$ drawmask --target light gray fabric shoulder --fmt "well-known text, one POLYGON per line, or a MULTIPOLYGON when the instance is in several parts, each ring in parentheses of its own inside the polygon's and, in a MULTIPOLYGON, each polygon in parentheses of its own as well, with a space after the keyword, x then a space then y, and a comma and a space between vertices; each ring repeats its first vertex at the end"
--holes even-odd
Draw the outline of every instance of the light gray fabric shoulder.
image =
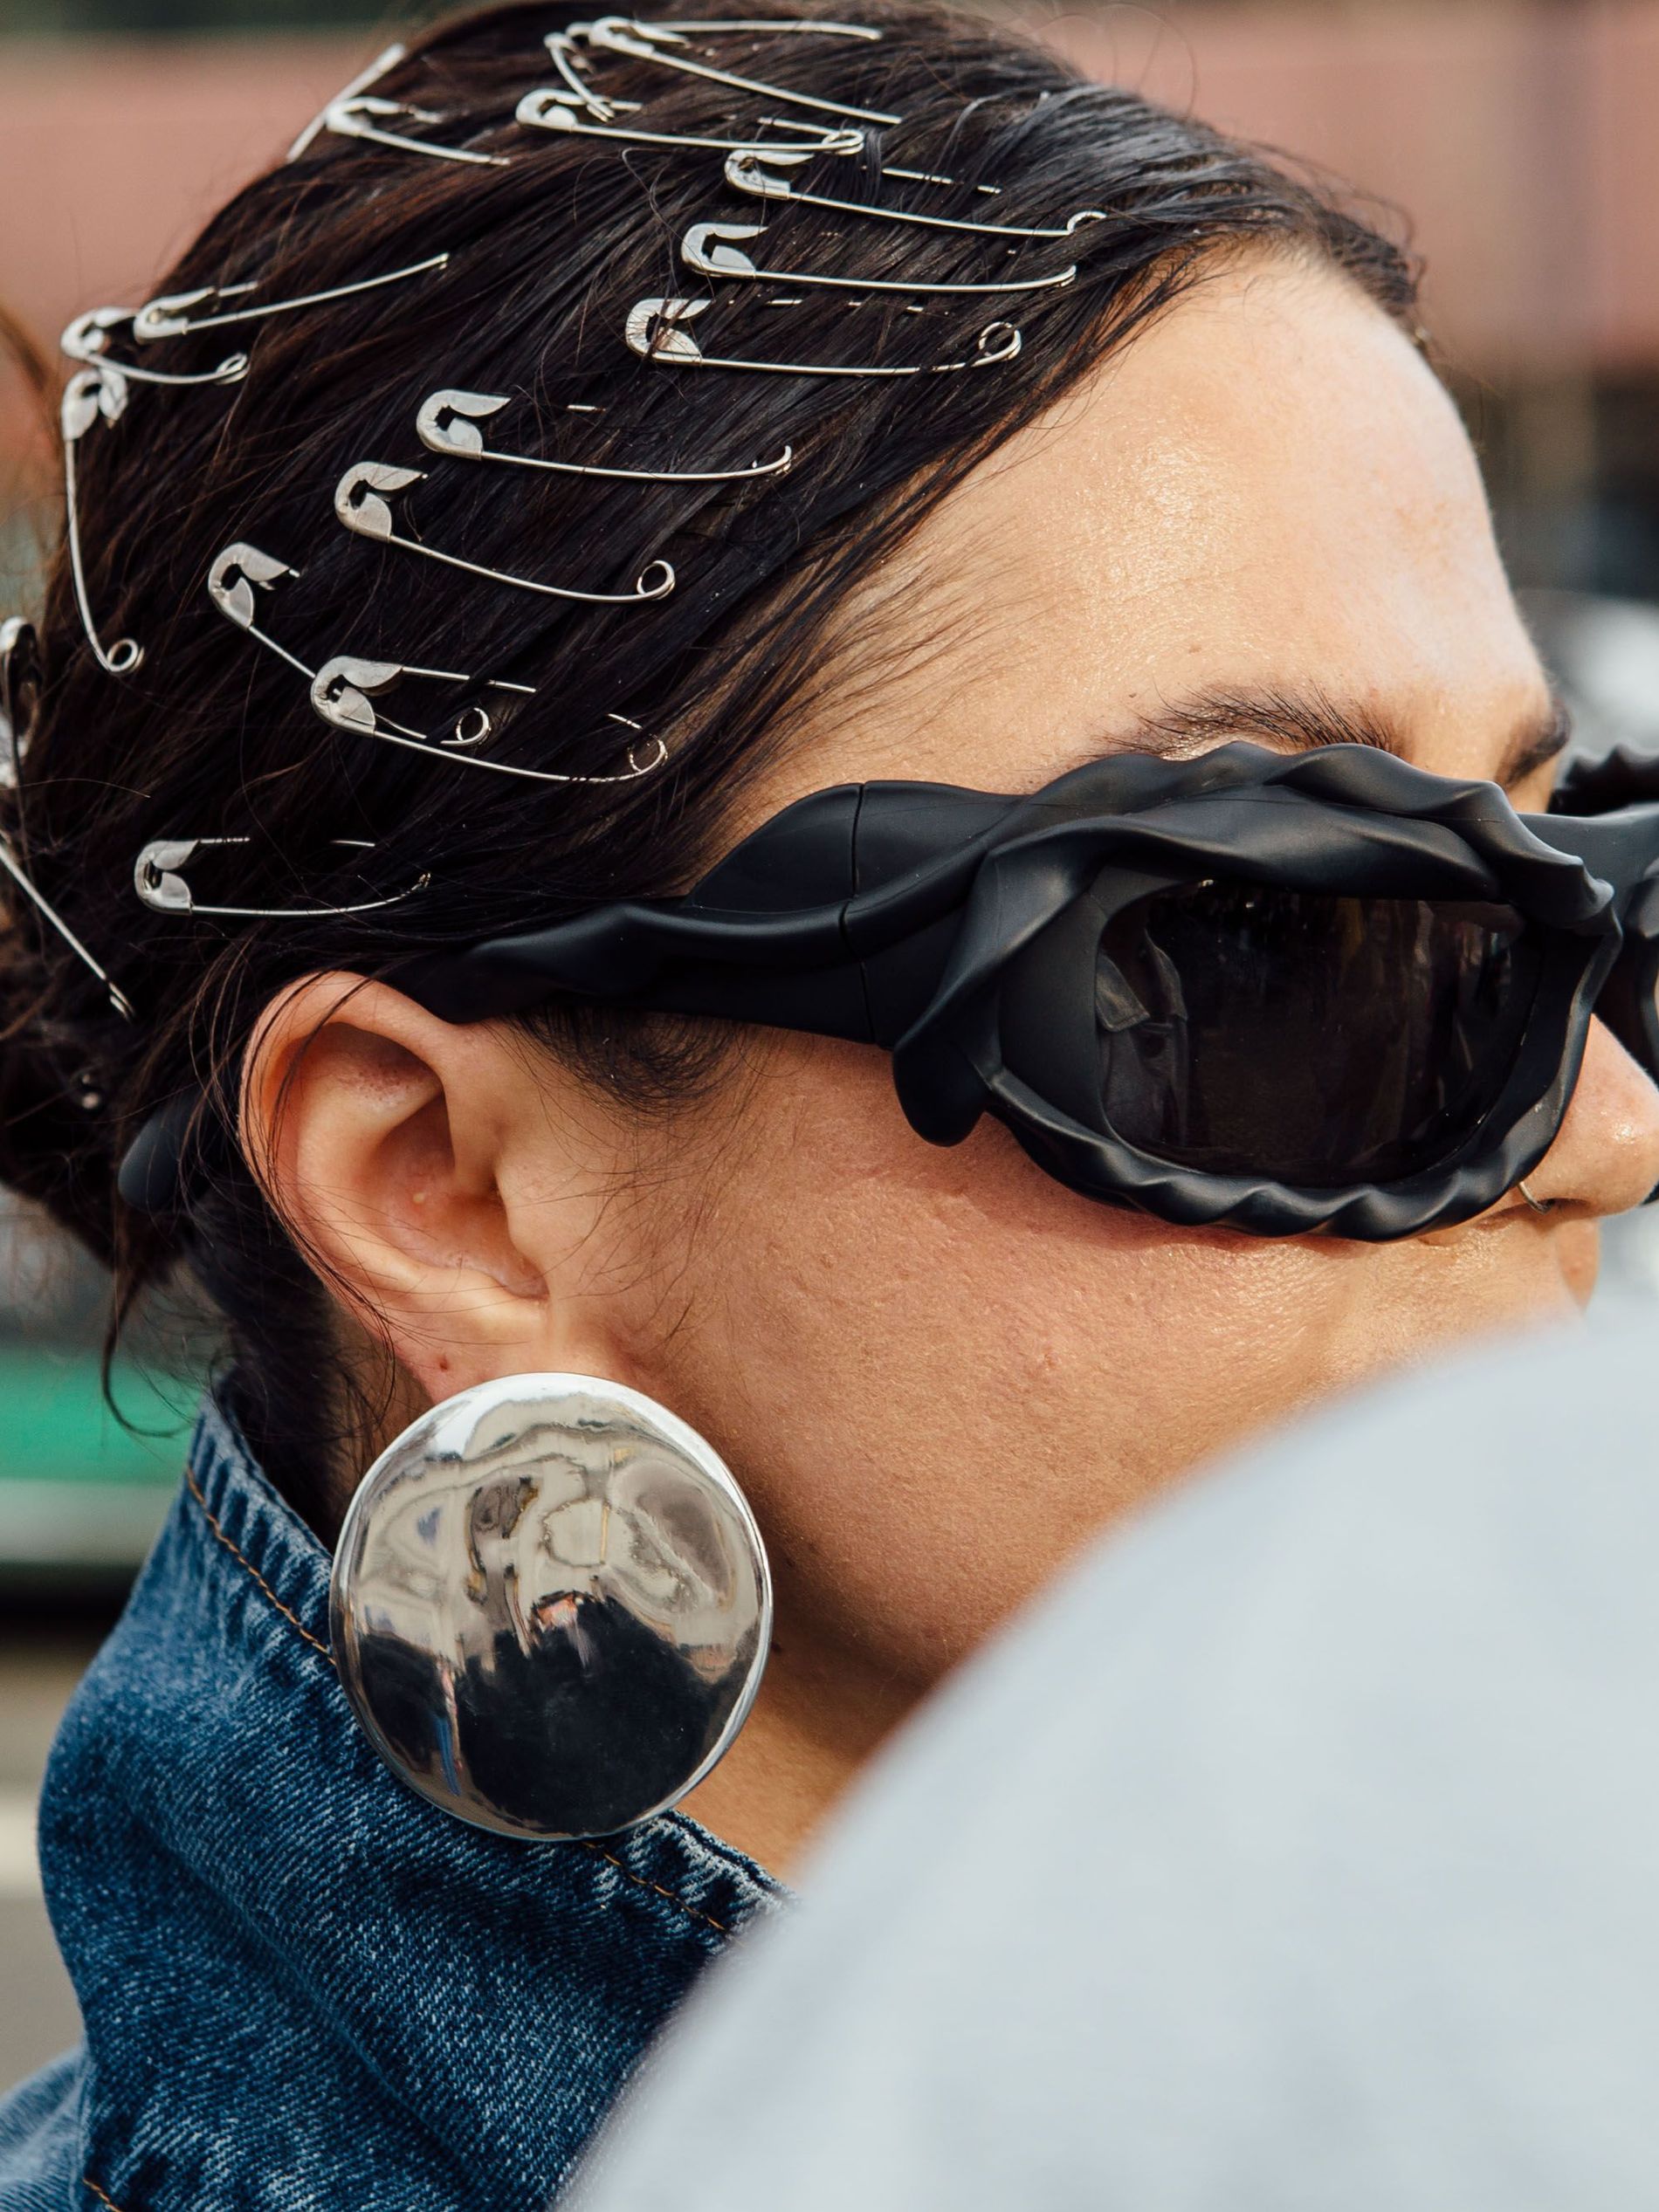
POLYGON ((754 1940, 694 1998, 591 2171, 582 2212, 966 2212, 1074 2207, 1108 2212, 1611 2212, 1659 2201, 1659 1468, 1655 1446, 1659 1314, 1600 1333, 1539 1340, 1363 1398, 1195 1483, 1106 1546, 949 1687, 877 1770, 808 1877, 797 1919, 754 1940))

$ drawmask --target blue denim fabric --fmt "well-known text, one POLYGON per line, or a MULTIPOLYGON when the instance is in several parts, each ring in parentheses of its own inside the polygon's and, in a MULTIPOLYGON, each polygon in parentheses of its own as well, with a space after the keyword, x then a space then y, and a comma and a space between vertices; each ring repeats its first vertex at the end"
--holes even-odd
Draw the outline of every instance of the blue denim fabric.
POLYGON ((86 2044, 0 2104, 0 2212, 538 2212, 568 2177, 583 2144, 655 2032, 736 1927, 787 1894, 758 1868, 677 1814, 602 1844, 527 1846, 465 1827, 411 1794, 381 1765, 354 1722, 327 1652, 327 1553, 269 1487, 225 1415, 210 1402, 198 1425, 185 1487, 124 1617, 72 1703, 53 1751, 41 1806, 41 1855, 48 1905, 85 2016, 86 2044))

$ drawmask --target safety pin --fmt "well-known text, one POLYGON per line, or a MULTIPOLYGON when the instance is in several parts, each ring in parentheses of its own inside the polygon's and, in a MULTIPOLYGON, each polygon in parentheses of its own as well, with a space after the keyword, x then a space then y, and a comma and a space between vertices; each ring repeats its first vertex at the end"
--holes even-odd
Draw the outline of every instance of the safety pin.
MULTIPOLYGON (((791 149, 738 149, 729 155, 725 167, 726 182, 736 191, 767 200, 789 202, 885 220, 941 230, 1013 238, 1058 239, 1071 237, 1082 225, 1105 219, 1102 210, 1081 210, 1059 228, 1026 227, 947 218, 875 204, 849 202, 824 195, 799 190, 787 179, 767 175, 761 163, 798 168, 807 157, 791 149)), ((889 168, 885 174, 940 185, 953 181, 889 168)), ((995 191, 998 188, 977 187, 981 191, 995 191)))
MULTIPOLYGON (((811 147, 791 148, 779 141, 753 140, 739 150, 751 151, 762 159, 777 151, 803 160, 819 153, 851 156, 864 150, 867 134, 861 131, 833 132, 824 126, 815 127, 800 120, 762 116, 756 119, 759 124, 773 128, 801 130, 816 127, 823 134, 820 144, 811 147)), ((884 161, 882 170, 884 176, 941 187, 958 188, 960 181, 948 176, 890 165, 884 161)), ((1002 187, 977 183, 970 189, 985 195, 1000 197, 1002 187)))
MULTIPOLYGON (((279 580, 299 576, 299 571, 245 542, 237 542, 221 551, 210 567, 207 589, 218 609, 305 678, 311 688, 312 703, 322 718, 346 727, 369 727, 375 734, 385 734, 371 714, 369 725, 331 712, 335 678, 344 671, 358 669, 385 670, 384 681, 373 688, 382 688, 398 674, 444 676, 447 681, 469 682, 477 680, 463 675, 339 658, 315 671, 256 623, 255 588, 270 591, 279 580)), ((426 748, 435 741, 386 717, 386 726, 426 748)), ((476 743, 490 733, 488 726, 463 738, 458 723, 456 739, 444 742, 476 743)), ((531 687, 492 684, 490 687, 530 692, 531 687)))
MULTIPOLYGON (((328 723, 438 759, 530 780, 558 784, 618 783, 651 772, 666 759, 666 745, 656 738, 657 755, 641 765, 630 751, 626 774, 590 776, 537 770, 441 747, 475 745, 491 732, 489 727, 469 722, 469 715, 489 719, 485 710, 477 704, 463 713, 450 740, 433 739, 381 716, 364 694, 384 687, 403 674, 432 676, 451 674, 339 656, 315 671, 255 623, 255 587, 268 590, 282 579, 299 576, 299 571, 243 541, 225 548, 214 560, 209 574, 208 593, 223 613, 306 679, 313 709, 328 723)), ((531 687, 490 679, 487 687, 533 696, 531 687)), ((449 680, 476 681, 456 674, 449 680)))
MULTIPOLYGON (((341 656, 324 664, 312 682, 311 702, 321 718, 334 726, 396 742, 368 695, 389 687, 403 677, 423 677, 458 682, 475 680, 459 674, 341 656)), ((531 780, 565 784, 611 784, 631 780, 660 766, 667 756, 665 742, 653 735, 654 757, 638 763, 630 746, 627 773, 613 775, 580 775, 537 771, 481 759, 465 763, 531 780)), ((399 724, 389 727, 416 741, 413 749, 430 752, 435 744, 452 747, 469 747, 482 742, 494 728, 486 710, 476 704, 463 711, 451 739, 424 740, 399 724)), ((490 687, 534 697, 534 687, 491 680, 490 687)), ((606 718, 645 735, 641 725, 613 713, 606 718)))
POLYGON ((298 577, 301 572, 246 542, 237 541, 222 550, 210 564, 207 581, 208 594, 220 612, 311 682, 316 673, 257 624, 256 589, 267 592, 280 580, 298 577))
POLYGON ((589 85, 576 65, 581 50, 574 38, 568 32, 555 30, 545 35, 544 44, 567 89, 565 96, 589 112, 601 125, 611 122, 620 112, 636 112, 640 103, 630 101, 615 101, 605 99, 589 85))
MULTIPOLYGON (((659 36, 685 41, 692 38, 710 35, 779 35, 792 34, 848 38, 867 43, 882 43, 885 34, 878 28, 803 17, 767 19, 712 19, 655 23, 637 18, 611 17, 602 19, 608 24, 622 22, 647 37, 659 36)), ((581 25, 572 27, 587 33, 593 26, 581 25)))
MULTIPOLYGON (((229 618, 299 673, 310 684, 312 703, 321 718, 337 725, 382 735, 394 731, 425 750, 436 743, 472 745, 491 734, 492 725, 482 706, 466 710, 450 740, 434 740, 386 717, 383 725, 369 707, 366 722, 355 711, 338 711, 345 684, 355 684, 361 689, 384 689, 400 675, 428 677, 460 683, 478 681, 468 675, 339 656, 315 671, 256 624, 256 588, 269 591, 281 580, 298 577, 301 572, 244 541, 223 549, 210 567, 207 588, 215 605, 229 618), (482 726, 467 725, 471 714, 482 716, 482 726)), ((485 679, 485 687, 533 696, 533 687, 485 679)))
POLYGON ((188 311, 204 301, 242 298, 258 288, 256 281, 225 286, 205 286, 176 295, 161 296, 146 304, 133 317, 133 336, 141 342, 150 342, 285 314, 363 293, 445 268, 451 256, 444 251, 415 264, 310 294, 195 318, 188 311))
MULTIPOLYGON (((381 910, 414 896, 430 883, 430 870, 403 890, 381 897, 348 903, 273 909, 200 903, 181 872, 202 849, 252 843, 248 835, 155 840, 143 846, 134 863, 134 881, 138 897, 154 910, 171 915, 284 919, 348 915, 381 910)), ((328 842, 337 846, 362 850, 375 850, 374 841, 339 838, 328 842)))
POLYGON ((1015 358, 1022 347, 1022 336, 1017 327, 1000 319, 983 327, 977 335, 975 354, 966 360, 914 366, 801 364, 706 356, 685 324, 713 305, 712 300, 678 298, 640 300, 629 313, 623 335, 630 350, 646 361, 666 366, 738 369, 778 374, 844 376, 909 376, 995 366, 1015 358))
MULTIPOLYGON (((944 188, 968 189, 988 196, 1002 196, 1002 187, 984 183, 974 183, 971 187, 956 178, 929 172, 918 171, 884 163, 881 169, 884 176, 944 188)), ((763 145, 756 149, 763 158, 769 150, 763 145)))
MULTIPOLYGON (((321 718, 334 725, 371 735, 382 734, 382 724, 368 694, 387 689, 405 677, 465 684, 478 680, 464 673, 343 656, 327 661, 311 681, 311 703, 321 718)), ((493 732, 494 725, 485 707, 477 703, 463 711, 451 738, 431 740, 386 718, 389 727, 424 744, 434 743, 451 747, 470 747, 481 743, 493 732)), ((486 678, 485 687, 533 697, 535 687, 486 678)))
POLYGON ((337 92, 305 127, 289 148, 285 161, 291 163, 299 158, 325 128, 330 111, 343 101, 348 100, 368 90, 406 58, 407 48, 399 42, 388 46, 367 67, 337 92))
POLYGON ((712 471, 646 471, 577 464, 487 449, 477 424, 512 404, 507 397, 449 389, 432 394, 418 409, 416 428, 426 448, 439 455, 573 475, 642 483, 722 483, 787 473, 793 462, 793 449, 788 443, 776 459, 743 468, 712 471))
POLYGON ((676 577, 671 564, 659 558, 648 563, 629 594, 602 594, 547 584, 489 568, 395 533, 391 509, 384 494, 395 494, 422 480, 425 472, 372 463, 355 464, 340 480, 334 493, 334 512, 346 528, 484 579, 549 597, 595 605, 635 604, 661 599, 675 589, 676 577))
MULTIPOLYGON (((32 714, 39 684, 38 638, 33 625, 22 618, 9 618, 0 625, 0 726, 3 731, 8 757, 0 780, 18 790, 21 783, 23 744, 32 714)), ((0 834, 0 863, 30 903, 103 986, 114 1009, 127 1020, 134 1019, 134 1008, 107 972, 34 883, 21 855, 10 839, 0 834)))
MULTIPOLYGON (((8 756, 0 781, 20 791, 24 739, 32 719, 40 679, 38 636, 32 623, 15 616, 0 624, 0 728, 3 732, 8 756)), ((23 856, 9 838, 0 834, 0 863, 30 903, 103 986, 114 1009, 127 1020, 134 1018, 133 1006, 107 972, 31 879, 23 856)))
POLYGON ((687 42, 682 33, 725 29, 749 31, 804 30, 823 34, 879 38, 880 35, 860 27, 809 22, 781 24, 673 25, 650 24, 615 16, 600 18, 583 28, 588 42, 604 50, 649 61, 740 91, 862 122, 897 127, 905 120, 896 113, 864 109, 774 86, 666 52, 651 41, 661 38, 681 45, 687 42))
POLYGON ((336 100, 325 112, 322 127, 334 134, 448 161, 484 166, 506 166, 508 157, 433 144, 377 127, 370 119, 403 116, 416 122, 436 123, 444 120, 441 115, 403 101, 393 100, 369 94, 358 94, 336 100))
POLYGON ((24 895, 104 987, 113 1010, 127 1020, 134 1020, 136 1012, 107 971, 31 880, 6 836, 0 833, 0 864, 24 895))
POLYGON ((706 222, 692 225, 682 241, 681 259, 696 272, 713 278, 730 278, 868 292, 901 292, 935 295, 957 295, 1028 292, 1067 286, 1076 278, 1076 264, 1043 278, 967 283, 947 283, 870 278, 760 268, 734 242, 764 237, 764 226, 706 222))
MULTIPOLYGON (((655 145, 705 151, 771 151, 774 148, 751 136, 728 139, 653 132, 584 121, 567 96, 552 88, 535 88, 523 96, 514 113, 520 126, 570 135, 635 144, 655 145)), ((863 133, 850 131, 825 133, 823 139, 809 145, 798 141, 778 141, 777 149, 804 160, 820 153, 841 155, 858 153, 864 145, 863 133)), ((784 127, 811 127, 799 122, 784 127)))
POLYGON ((144 649, 130 637, 120 638, 107 649, 102 644, 92 613, 83 564, 78 505, 76 454, 79 442, 100 418, 113 424, 126 411, 128 390, 120 371, 114 364, 105 363, 80 370, 65 386, 59 410, 65 462, 66 539, 74 593, 85 634, 100 664, 107 674, 121 677, 133 673, 143 663, 144 649))
MULTIPOLYGON (((826 127, 816 127, 824 131, 824 142, 815 148, 790 148, 779 143, 755 140, 739 150, 750 151, 763 160, 775 152, 788 155, 798 161, 818 152, 852 155, 862 151, 867 141, 865 133, 850 131, 844 134, 846 142, 830 143, 843 134, 830 133, 826 127)), ((1001 196, 1002 187, 980 183, 968 187, 954 177, 891 165, 883 161, 883 176, 944 188, 967 189, 989 196, 1001 196)), ((770 127, 803 129, 811 127, 796 120, 762 116, 757 121, 770 127)))
POLYGON ((174 388, 230 385, 246 375, 250 356, 240 352, 229 355, 212 370, 192 373, 162 373, 131 362, 114 361, 109 352, 110 333, 122 324, 133 324, 138 311, 116 307, 102 307, 87 311, 71 321, 59 340, 60 351, 68 358, 91 367, 108 364, 130 381, 174 388))

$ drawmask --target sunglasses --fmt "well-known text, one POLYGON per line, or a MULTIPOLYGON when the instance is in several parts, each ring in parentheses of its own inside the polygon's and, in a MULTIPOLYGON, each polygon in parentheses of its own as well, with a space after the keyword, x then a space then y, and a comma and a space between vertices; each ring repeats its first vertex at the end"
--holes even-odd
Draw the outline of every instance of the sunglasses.
POLYGON ((1318 1230, 1382 1241, 1472 1218, 1538 1164, 1561 1127, 1594 1013, 1659 1080, 1659 804, 1642 804, 1643 770, 1621 757, 1569 780, 1549 814, 1518 816, 1497 786, 1439 778, 1369 747, 1339 746, 1289 757, 1238 742, 1184 763, 1126 754, 1085 766, 1025 798, 901 781, 827 789, 793 804, 747 838, 686 896, 609 904, 548 928, 406 964, 392 979, 444 1019, 469 1020, 511 1013, 554 995, 738 1020, 864 1041, 888 1049, 902 1110, 921 1137, 950 1145, 991 1114, 1043 1171, 1070 1190, 1185 1225, 1219 1224, 1266 1236, 1318 1230))

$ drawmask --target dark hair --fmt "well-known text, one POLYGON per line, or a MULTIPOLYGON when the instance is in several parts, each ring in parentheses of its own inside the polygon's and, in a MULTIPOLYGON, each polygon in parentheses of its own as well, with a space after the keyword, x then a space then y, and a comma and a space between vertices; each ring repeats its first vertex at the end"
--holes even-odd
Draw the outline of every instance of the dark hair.
MULTIPOLYGON (((1217 257, 1263 244, 1333 263, 1409 325, 1414 276, 1403 253, 1325 194, 1201 125, 1076 75, 1034 39, 931 4, 878 4, 878 44, 756 29, 720 41, 726 68, 907 120, 795 176, 809 189, 1032 227, 1101 210, 1069 238, 1019 243, 786 206, 768 212, 765 265, 933 282, 1078 268, 1070 287, 1007 299, 893 299, 806 289, 788 313, 759 312, 762 286, 719 283, 697 333, 707 354, 900 365, 963 359, 997 314, 1023 331, 1017 360, 957 374, 854 380, 671 369, 635 358, 622 336, 633 302, 689 291, 678 246, 698 218, 756 219, 722 181, 719 155, 608 144, 515 125, 520 94, 551 78, 541 36, 556 18, 541 2, 491 8, 432 31, 376 89, 443 118, 409 127, 438 143, 511 155, 505 167, 458 166, 328 134, 237 195, 186 253, 164 290, 257 282, 261 300, 316 293, 450 252, 442 271, 141 355, 195 370, 247 344, 245 381, 176 392, 135 386, 126 416, 79 443, 79 502, 91 602, 105 636, 140 640, 143 665, 120 682, 102 673, 83 638, 65 559, 52 575, 24 787, 0 814, 45 895, 114 971, 139 1018, 123 1024, 92 975, 14 894, 0 972, 0 1177, 43 1203, 114 1269, 117 1319, 182 1261, 225 1315, 235 1354, 236 1410, 277 1480, 303 1496, 341 1431, 330 1301, 226 1138, 250 1026, 283 982, 322 967, 381 974, 398 959, 619 896, 682 888, 712 856, 733 795, 779 744, 844 594, 972 466, 1180 295, 1217 257), (210 560, 241 539, 303 572, 260 605, 259 622, 309 668, 342 652, 533 683, 489 743, 497 758, 589 775, 624 766, 631 718, 668 745, 667 765, 630 782, 541 785, 421 758, 318 719, 301 679, 213 609, 203 588, 210 560), (499 443, 627 467, 734 469, 794 448, 789 473, 743 484, 631 484, 430 462, 399 526, 485 565, 591 589, 625 590, 654 557, 672 559, 679 587, 650 607, 587 609, 486 584, 341 529, 328 508, 336 479, 359 460, 422 466, 416 409, 444 386, 513 397, 499 443), (148 839, 196 835, 246 838, 217 861, 229 904, 289 910, 430 883, 379 913, 233 922, 156 915, 133 896, 134 857, 148 839), (161 1221, 124 1207, 114 1189, 120 1154, 160 1102, 202 1093, 188 1206, 161 1221), (959 179, 960 191, 883 176, 890 163, 959 179)), ((684 1035, 553 1010, 530 1027, 635 1100, 675 1099, 699 1073, 684 1035)), ((595 79, 651 131, 721 136, 762 105, 693 77, 607 53, 595 79)), ((214 894, 211 853, 194 863, 198 896, 214 894)), ((406 686, 389 711, 423 718, 406 686)))

